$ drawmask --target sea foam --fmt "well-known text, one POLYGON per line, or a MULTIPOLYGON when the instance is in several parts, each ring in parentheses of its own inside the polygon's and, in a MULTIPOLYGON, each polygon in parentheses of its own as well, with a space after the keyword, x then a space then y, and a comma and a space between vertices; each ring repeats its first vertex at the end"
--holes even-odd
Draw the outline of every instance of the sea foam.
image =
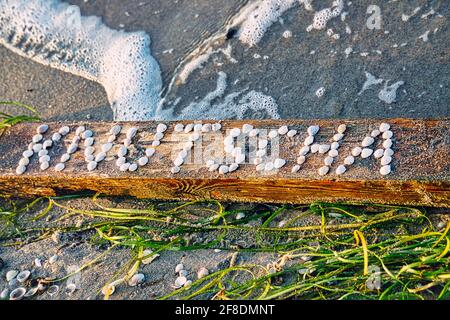
POLYGON ((145 32, 128 32, 113 30, 102 23, 100 18, 92 16, 86 17, 81 16, 79 7, 55 0, 0 0, 0 43, 16 53, 48 66, 98 82, 104 87, 116 120, 128 121, 135 120, 148 120, 154 118, 162 85, 160 69, 158 64, 151 54, 150 49, 150 38, 145 32))

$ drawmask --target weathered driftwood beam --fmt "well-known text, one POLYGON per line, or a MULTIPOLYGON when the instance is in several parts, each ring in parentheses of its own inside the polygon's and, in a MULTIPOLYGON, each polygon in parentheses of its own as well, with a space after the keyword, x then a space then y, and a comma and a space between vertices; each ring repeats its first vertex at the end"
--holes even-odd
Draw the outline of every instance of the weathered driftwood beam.
MULTIPOLYGON (((386 120, 309 120, 220 121, 221 129, 213 132, 209 125, 203 126, 204 132, 175 132, 175 124, 202 123, 216 123, 211 121, 195 122, 167 122, 158 129, 164 133, 156 136, 158 122, 124 123, 89 122, 77 123, 48 123, 49 129, 32 143, 40 124, 34 123, 16 125, 0 137, 0 194, 10 196, 49 196, 86 191, 98 192, 109 195, 128 195, 144 198, 169 199, 211 199, 241 201, 285 203, 307 203, 315 201, 362 203, 377 203, 450 207, 450 123, 448 119, 436 120, 390 119, 386 120), (393 155, 390 165, 391 171, 387 176, 380 173, 381 161, 372 154, 369 158, 354 157, 354 164, 345 164, 344 160, 374 130, 378 129, 383 122, 390 124, 393 155), (292 172, 308 134, 308 126, 316 125, 320 127, 310 148, 317 149, 314 143, 330 146, 340 124, 346 124, 347 128, 339 144, 338 153, 306 153, 306 160, 297 172, 292 172), (234 139, 234 147, 240 146, 245 157, 235 171, 224 174, 220 173, 231 167, 218 169, 207 160, 214 159, 224 165, 226 160, 220 159, 225 145, 223 141, 232 128, 241 128, 241 135, 234 139), (268 140, 267 153, 286 161, 285 165, 278 169, 257 171, 255 161, 259 140, 268 140), (78 133, 81 139, 75 138, 75 144, 79 147, 64 164, 57 166, 61 161, 61 156, 69 150, 80 125, 93 132, 95 150, 92 157, 84 144, 89 134, 78 133), (126 145, 130 142, 124 162, 137 164, 130 168, 118 161, 118 149, 122 148, 127 131, 133 127, 137 128, 137 133, 126 145), (68 126, 71 131, 54 143, 38 156, 40 146, 35 146, 59 136, 53 134, 64 126, 68 126), (255 138, 242 133, 243 124, 249 124, 261 130, 255 138), (108 139, 112 140, 110 130, 115 125, 120 125, 122 129, 109 151, 108 139), (174 161, 184 146, 187 150, 183 164, 178 163, 180 170, 174 168, 174 161), (291 133, 269 137, 270 130, 277 130, 287 124, 291 133), (34 155, 22 161, 23 167, 17 169, 24 150, 35 148, 34 155), (332 155, 327 175, 319 175, 319 169, 324 166, 325 157, 332 155), (145 152, 153 144, 155 152, 144 165, 145 152), (106 143, 106 158, 102 160, 101 149, 106 143), (335 170, 340 166, 344 166, 346 170, 342 173, 338 175, 335 170), (189 139, 196 140, 190 150, 186 144, 189 139), (100 161, 90 164, 93 157, 100 161)), ((382 134, 374 138, 375 142, 366 148, 374 150, 388 148, 390 141, 383 145, 390 135, 389 131, 383 139, 382 134)), ((236 160, 236 149, 232 156, 228 154, 228 165, 236 160)), ((263 163, 271 162, 270 157, 262 158, 263 163)), ((273 160, 271 165, 257 167, 271 169, 273 160)), ((248 125, 244 131, 251 129, 248 125)))

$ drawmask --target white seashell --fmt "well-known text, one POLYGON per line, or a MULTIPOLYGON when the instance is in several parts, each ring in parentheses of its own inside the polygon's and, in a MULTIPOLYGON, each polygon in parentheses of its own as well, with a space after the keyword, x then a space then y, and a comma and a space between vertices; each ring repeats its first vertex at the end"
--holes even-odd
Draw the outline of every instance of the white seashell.
POLYGON ((262 157, 266 155, 267 150, 265 149, 261 149, 257 151, 256 154, 257 157, 262 157))
POLYGON ((41 268, 42 266, 41 260, 39 258, 35 258, 34 263, 34 264, 37 268, 41 268))
POLYGON ((129 128, 126 134, 126 138, 131 139, 135 136, 137 132, 137 128, 136 127, 132 127, 130 128, 129 128))
POLYGON ((126 147, 122 145, 123 146, 120 146, 117 152, 118 157, 123 157, 127 154, 128 150, 127 147, 126 147))
POLYGON ((334 159, 333 157, 329 156, 327 156, 324 160, 324 164, 327 166, 329 166, 333 163, 334 159))
POLYGON ((61 140, 62 137, 60 133, 56 132, 52 135, 52 141, 57 142, 60 140, 61 140))
POLYGON ((136 163, 132 163, 132 165, 131 163, 128 169, 130 172, 133 172, 137 170, 138 166, 136 163))
POLYGON ((87 166, 88 171, 93 171, 97 166, 97 162, 95 161, 90 161, 87 166))
POLYGON ((128 138, 125 138, 123 141, 123 145, 127 147, 128 147, 132 144, 132 140, 128 138))
POLYGON ((340 141, 344 136, 344 134, 340 133, 338 133, 334 135, 333 138, 334 141, 340 141))
POLYGON ((340 146, 338 142, 333 142, 331 145, 331 149, 337 150, 339 147, 340 146))
POLYGON ((78 135, 82 134, 85 130, 85 126, 81 126, 77 127, 77 128, 75 132, 76 135, 78 135))
POLYGON ((45 161, 40 164, 40 169, 43 171, 49 168, 50 165, 48 161, 45 161))
POLYGON ((373 150, 369 148, 364 148, 361 153, 361 157, 363 158, 367 158, 371 156, 373 154, 373 150))
POLYGON ((34 152, 30 150, 25 150, 27 151, 24 151, 22 155, 24 156, 22 157, 30 158, 34 153, 34 152))
POLYGON ((184 159, 183 158, 178 156, 174 161, 175 162, 173 162, 175 166, 180 166, 184 163, 184 159))
POLYGON ((278 131, 276 130, 271 130, 268 135, 269 138, 272 139, 273 139, 278 136, 278 131))
POLYGON ((236 220, 240 220, 244 218, 246 217, 244 216, 246 216, 244 212, 238 212, 236 215, 236 220))
POLYGON ((159 253, 154 253, 153 251, 149 249, 145 249, 142 253, 142 257, 144 258, 141 262, 146 265, 151 263, 152 262, 161 255, 157 254, 159 253))
POLYGON ((167 125, 163 123, 159 123, 157 126, 156 131, 158 133, 164 133, 167 129, 167 125))
POLYGON ((337 157, 338 155, 338 150, 334 149, 332 149, 328 152, 328 156, 333 157, 337 157))
POLYGON ((212 159, 206 161, 206 166, 208 166, 208 167, 214 164, 215 164, 214 160, 210 160, 212 159))
POLYGON ((264 139, 260 140, 258 142, 258 147, 259 149, 263 149, 267 147, 268 143, 268 140, 264 139))
POLYGON ((50 264, 54 264, 58 259, 58 255, 54 255, 50 257, 48 261, 50 264))
POLYGON ((33 151, 34 143, 30 143, 27 148, 28 150, 33 151))
POLYGON ((22 165, 19 165, 16 169, 16 174, 20 175, 24 173, 26 171, 26 167, 22 165))
POLYGON ((62 155, 60 159, 60 162, 68 162, 66 161, 70 160, 71 156, 70 154, 66 153, 62 155))
POLYGON ((85 161, 87 162, 94 161, 95 159, 94 155, 90 154, 90 155, 85 156, 85 161))
POLYGON ((6 273, 6 278, 7 282, 8 282, 16 278, 16 277, 19 273, 19 271, 15 270, 11 270, 6 273))
POLYGON ((346 131, 346 127, 347 128, 345 124, 340 124, 342 125, 339 125, 337 130, 338 132, 338 133, 342 134, 346 131))
POLYGON ((134 274, 129 280, 128 283, 129 286, 136 286, 144 282, 145 279, 145 275, 141 273, 136 273, 138 274, 134 274))
POLYGON ((301 168, 300 165, 294 165, 292 168, 291 172, 294 173, 298 172, 300 169, 301 168))
POLYGON ((176 288, 180 288, 187 282, 187 278, 185 277, 178 277, 175 281, 175 286, 176 288))
POLYGON ((284 159, 278 158, 274 160, 274 168, 277 169, 278 169, 282 167, 286 164, 286 161, 284 159))
POLYGON ((22 287, 19 287, 11 292, 9 296, 9 300, 21 300, 24 296, 26 292, 26 289, 22 287))
POLYGON ((184 129, 184 125, 180 123, 179 123, 175 125, 174 130, 175 132, 179 133, 183 131, 184 129))
POLYGON ((187 133, 191 132, 193 130, 194 126, 194 124, 190 123, 186 125, 184 129, 184 132, 187 133))
POLYGON ((154 140, 159 140, 163 139, 164 135, 163 133, 159 132, 154 135, 154 140))
POLYGON ((52 146, 53 142, 52 140, 45 140, 43 143, 43 147, 44 149, 48 148, 52 146))
POLYGON ((47 155, 43 155, 45 156, 41 156, 39 159, 39 163, 45 162, 49 162, 50 161, 50 157, 47 155))
POLYGON ((212 126, 212 130, 215 131, 219 131, 221 128, 222 127, 220 123, 214 123, 212 126))
POLYGON ((96 162, 100 162, 104 160, 106 158, 106 154, 105 152, 101 152, 99 153, 95 156, 95 160, 96 162))
POLYGON ((10 293, 8 288, 6 288, 2 291, 1 291, 0 295, 0 299, 4 300, 8 298, 9 297, 9 293, 10 293))
POLYGON ((122 128, 121 127, 120 125, 115 125, 109 130, 109 134, 112 135, 116 136, 120 133, 122 128))
POLYGON ((72 294, 76 291, 77 287, 76 287, 75 283, 71 283, 67 284, 65 292, 67 295, 71 295, 72 294))
POLYGON ((36 131, 38 134, 42 134, 46 132, 47 132, 47 131, 49 127, 48 125, 44 124, 39 126, 38 126, 36 130, 36 131))
POLYGON ((265 164, 263 163, 259 164, 256 166, 256 171, 263 171, 265 168, 265 164))
POLYGON ((386 139, 383 143, 383 147, 386 149, 391 148, 393 143, 391 139, 386 139))
POLYGON ((310 151, 310 147, 308 146, 304 146, 300 149, 299 154, 299 156, 304 156, 310 151))
POLYGON ((216 171, 219 167, 219 164, 213 164, 208 167, 210 168, 208 168, 210 172, 216 171))
POLYGON ((224 140, 224 142, 223 140, 225 146, 229 145, 233 145, 234 143, 234 138, 231 136, 226 136, 224 140))
POLYGON ((58 132, 59 134, 63 136, 67 135, 70 131, 70 128, 68 126, 64 126, 60 128, 58 132))
POLYGON ((119 170, 125 172, 123 171, 128 171, 129 167, 130 167, 130 163, 125 162, 125 163, 120 166, 119 170))
POLYGON ((351 165, 353 164, 355 160, 353 156, 348 156, 344 159, 344 163, 347 165, 351 165))
POLYGON ((72 143, 74 144, 78 144, 81 140, 80 136, 76 136, 72 139, 72 143))
POLYGON ((183 286, 188 288, 192 285, 192 281, 191 280, 187 280, 183 286))
POLYGON ((102 151, 106 153, 107 152, 111 150, 113 146, 113 144, 109 142, 102 145, 102 151))
POLYGON ((171 168, 171 173, 174 174, 179 173, 180 171, 180 167, 176 166, 175 166, 171 168))
POLYGON ((278 130, 278 134, 281 135, 285 135, 289 130, 287 126, 281 126, 278 130))
POLYGON ((287 132, 287 136, 290 138, 294 137, 297 133, 297 130, 292 130, 294 129, 290 130, 287 132))
POLYGON ((44 137, 40 134, 37 134, 32 137, 32 141, 33 143, 37 143, 41 141, 43 138, 44 137))
POLYGON ((386 123, 382 123, 379 128, 379 131, 383 133, 389 130, 390 129, 390 125, 386 123))
POLYGON ((93 136, 93 132, 91 130, 87 130, 85 131, 81 134, 81 136, 84 140, 85 139, 89 138, 93 136))
POLYGON ((76 152, 78 148, 78 145, 71 143, 73 144, 68 145, 70 146, 68 147, 66 152, 70 154, 72 154, 76 152))
POLYGON ((339 165, 337 168, 335 173, 338 175, 339 175, 343 174, 346 170, 346 167, 343 165, 339 165))
POLYGON ((392 156, 394 153, 394 151, 390 148, 386 148, 384 151, 384 156, 392 156))
POLYGON ((197 141, 200 137, 200 134, 197 132, 192 133, 189 137, 189 140, 195 142, 193 141, 197 141))
POLYGON ((234 128, 230 131, 229 135, 233 137, 237 137, 241 134, 241 130, 238 128, 234 128))
POLYGON ((194 132, 200 132, 202 129, 202 124, 195 124, 193 128, 194 132))
POLYGON ((209 275, 209 270, 203 267, 197 272, 197 276, 199 280, 200 279, 208 275, 209 275))
POLYGON ((318 151, 320 147, 321 146, 317 143, 313 143, 315 144, 311 145, 310 151, 312 152, 310 153, 314 153, 318 152, 318 151))
POLYGON ((252 129, 249 133, 249 137, 256 137, 259 133, 259 129, 252 129))
POLYGON ((273 162, 267 162, 265 165, 264 170, 266 171, 270 171, 274 169, 274 165, 273 162))
POLYGON ((107 140, 108 143, 111 143, 116 140, 117 137, 114 135, 110 135, 107 140))
POLYGON ((388 175, 391 171, 391 166, 389 165, 384 165, 386 166, 382 166, 380 170, 380 174, 383 175, 388 175))
POLYGON ((42 150, 42 144, 35 144, 34 146, 33 144, 32 150, 35 152, 40 152, 38 151, 42 150))
POLYGON ((306 161, 306 157, 304 156, 299 156, 297 159, 297 164, 301 165, 302 164, 306 161))
POLYGON ((229 172, 229 170, 228 166, 224 165, 221 165, 219 168, 219 173, 221 174, 225 174, 229 172))
POLYGON ((382 157, 384 153, 384 149, 377 149, 374 153, 374 157, 377 159, 381 158, 382 157))
POLYGON ((367 147, 373 144, 374 142, 374 138, 370 137, 365 137, 362 142, 361 145, 363 147, 367 147))
POLYGON ((393 132, 389 130, 387 131, 385 131, 382 136, 384 140, 385 139, 389 139, 392 138, 393 134, 393 132))
POLYGON ((16 276, 17 281, 21 283, 25 282, 29 277, 30 277, 31 273, 29 270, 25 270, 21 272, 16 276))
POLYGON ((253 130, 253 126, 249 124, 244 124, 242 127, 242 133, 244 134, 246 134, 251 133, 249 132, 253 130))
POLYGON ((180 270, 179 272, 179 276, 186 277, 188 275, 188 271, 184 270, 180 270))
POLYGON ((25 157, 23 158, 21 158, 19 162, 19 166, 26 166, 28 165, 30 161, 29 162, 29 158, 25 157))
POLYGON ((363 150, 359 147, 356 147, 352 149, 352 156, 356 157, 360 155, 362 151, 363 150))
POLYGON ((320 127, 318 126, 311 126, 307 129, 308 135, 313 136, 316 134, 317 134, 320 129, 320 127))
POLYGON ((40 150, 38 154, 39 157, 41 157, 45 155, 48 155, 48 150, 42 149, 44 150, 40 150))
POLYGON ((329 167, 327 166, 321 166, 323 167, 319 168, 318 172, 320 176, 322 176, 326 175, 329 171, 329 167))
POLYGON ((313 135, 309 135, 304 141, 304 145, 307 146, 311 145, 314 141, 314 137, 313 135))
POLYGON ((102 291, 101 291, 104 296, 108 296, 112 295, 115 291, 115 285, 111 284, 109 284, 105 285, 102 289, 102 291))
POLYGON ((232 172, 238 169, 239 166, 238 163, 232 163, 229 167, 229 172, 232 172))
POLYGON ((64 170, 65 168, 65 167, 64 163, 60 163, 56 164, 54 168, 55 170, 55 171, 59 172, 64 170))
POLYGON ((392 159, 390 156, 383 156, 381 159, 381 165, 383 166, 387 165, 391 163, 392 159))
POLYGON ((126 158, 124 157, 119 157, 116 161, 116 166, 119 167, 126 163, 126 158))
POLYGON ((144 156, 140 158, 139 157, 138 164, 141 166, 143 166, 147 164, 149 160, 148 157, 144 156))
POLYGON ((238 164, 243 164, 245 161, 245 154, 238 154, 235 158, 235 162, 238 164))
POLYGON ((211 131, 212 127, 212 125, 208 123, 203 125, 201 130, 203 133, 207 133, 211 131))
POLYGON ((148 157, 152 157, 154 155, 155 151, 155 149, 153 148, 147 148, 145 151, 146 156, 148 157))
POLYGON ((240 147, 235 147, 237 148, 233 148, 232 153, 231 151, 232 156, 236 157, 237 155, 242 154, 242 148, 240 147))
POLYGON ((59 286, 57 285, 53 285, 51 286, 47 289, 47 293, 49 296, 53 296, 59 292, 59 286))
POLYGON ((371 137, 375 138, 376 137, 381 133, 380 130, 376 129, 374 129, 371 133, 371 137))
POLYGON ((323 145, 319 145, 319 149, 318 150, 320 154, 323 154, 329 151, 330 149, 330 145, 326 144, 321 144, 323 145))
POLYGON ((175 268, 175 273, 177 273, 177 274, 182 270, 184 269, 184 265, 180 263, 181 264, 177 264, 175 268))
POLYGON ((35 295, 39 290, 39 286, 35 286, 37 287, 34 287, 30 289, 25 293, 24 297, 31 297, 35 295))

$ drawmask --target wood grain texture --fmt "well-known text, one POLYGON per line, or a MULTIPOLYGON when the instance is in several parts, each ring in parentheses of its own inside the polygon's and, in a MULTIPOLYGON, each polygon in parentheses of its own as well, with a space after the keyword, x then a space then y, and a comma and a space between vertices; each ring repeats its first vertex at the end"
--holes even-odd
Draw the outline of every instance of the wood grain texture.
MULTIPOLYGON (((109 195, 127 195, 143 198, 168 199, 213 199, 235 201, 286 203, 309 203, 313 201, 418 205, 441 207, 450 207, 450 123, 449 119, 433 120, 391 119, 387 120, 290 120, 222 121, 222 132, 249 123, 260 129, 277 129, 283 124, 299 131, 293 138, 280 137, 279 156, 287 160, 287 164, 282 168, 269 174, 257 172, 254 164, 243 164, 234 172, 225 175, 209 171, 204 163, 208 158, 207 153, 223 146, 220 136, 209 134, 203 135, 203 143, 194 149, 192 161, 182 166, 178 174, 171 174, 172 160, 187 140, 188 134, 173 134, 174 123, 166 122, 168 129, 148 164, 133 172, 121 172, 115 165, 117 145, 110 151, 105 161, 99 163, 97 170, 87 172, 82 143, 62 172, 55 172, 53 168, 74 136, 75 127, 82 124, 95 133, 96 147, 106 142, 109 129, 116 123, 48 123, 50 127, 44 138, 48 138, 63 125, 68 125, 72 130, 64 139, 49 149, 51 167, 44 171, 40 171, 37 154, 33 156, 26 172, 22 175, 16 175, 15 170, 22 153, 26 149, 36 131, 37 123, 19 124, 0 136, 0 194, 8 196, 50 196, 85 191, 98 192, 109 195), (344 174, 339 176, 334 173, 335 169, 366 136, 383 122, 389 123, 394 134, 392 173, 386 176, 379 174, 380 162, 372 157, 365 159, 357 158, 344 174), (306 136, 306 128, 311 125, 318 125, 322 128, 316 136, 316 143, 329 143, 341 123, 347 124, 347 131, 339 149, 339 154, 332 166, 329 174, 322 177, 316 172, 323 164, 324 154, 309 154, 299 173, 291 173, 292 166, 296 164, 296 158, 306 136)), ((132 153, 135 158, 141 155, 143 148, 148 147, 153 139, 157 122, 121 123, 123 131, 134 125, 139 130, 134 142, 136 147, 132 153)), ((380 137, 372 147, 376 150, 384 140, 380 137)), ((121 134, 117 144, 124 138, 121 134)))

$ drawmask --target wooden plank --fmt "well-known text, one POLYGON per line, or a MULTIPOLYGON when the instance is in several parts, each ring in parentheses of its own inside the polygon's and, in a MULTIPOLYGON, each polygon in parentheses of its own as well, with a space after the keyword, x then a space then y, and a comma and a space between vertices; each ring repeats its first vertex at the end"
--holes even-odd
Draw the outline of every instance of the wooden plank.
MULTIPOLYGON (((134 127, 138 129, 127 161, 135 161, 154 140, 157 122, 123 123, 86 122, 80 123, 48 123, 49 129, 44 135, 44 139, 48 139, 62 126, 68 125, 72 131, 49 149, 50 168, 40 171, 37 154, 33 155, 25 173, 20 175, 16 173, 17 164, 35 134, 39 124, 33 123, 16 125, 0 137, 0 194, 11 196, 49 196, 86 191, 98 192, 109 195, 127 195, 143 198, 168 199, 212 199, 236 201, 287 203, 308 203, 314 201, 419 205, 442 207, 450 207, 450 133, 450 123, 449 119, 435 120, 391 119, 386 120, 293 120, 221 121, 222 129, 218 132, 203 133, 178 173, 174 174, 170 171, 175 157, 185 144, 191 134, 174 132, 175 123, 166 122, 168 129, 148 164, 133 172, 123 172, 116 166, 117 152, 128 128, 134 127), (281 169, 268 172, 257 172, 253 163, 248 163, 256 151, 251 146, 245 162, 236 171, 223 175, 216 171, 210 172, 205 164, 210 152, 223 151, 223 132, 242 127, 245 122, 264 132, 285 125, 299 132, 292 139, 284 135, 273 139, 273 151, 288 162, 281 169), (380 174, 380 160, 372 157, 364 159, 356 157, 353 165, 347 166, 347 171, 341 175, 336 175, 335 170, 361 141, 373 130, 379 127, 382 122, 390 123, 391 127, 394 153, 391 165, 392 172, 385 176, 380 174), (94 132, 96 150, 107 141, 110 128, 116 124, 122 125, 122 132, 117 139, 117 143, 94 171, 88 171, 84 155, 83 140, 63 171, 55 172, 54 167, 74 137, 76 128, 81 125, 94 132), (295 174, 291 172, 307 134, 307 128, 311 125, 320 125, 320 132, 314 137, 317 143, 330 144, 339 124, 346 124, 347 128, 344 137, 340 142, 339 153, 326 176, 319 176, 318 169, 322 166, 326 155, 315 153, 306 155, 307 160, 295 174)), ((378 149, 384 141, 380 134, 370 148, 378 149)), ((257 142, 256 137, 247 141, 247 146, 257 142)), ((188 121, 176 122, 188 125, 188 121)))

